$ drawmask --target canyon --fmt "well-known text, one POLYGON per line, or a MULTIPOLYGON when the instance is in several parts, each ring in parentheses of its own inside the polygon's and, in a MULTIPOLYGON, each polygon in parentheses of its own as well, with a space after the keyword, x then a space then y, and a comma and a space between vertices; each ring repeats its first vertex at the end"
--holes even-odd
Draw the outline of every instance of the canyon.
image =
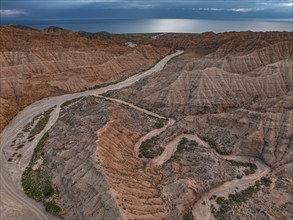
POLYGON ((163 47, 154 47, 150 45, 144 44, 137 47, 129 47, 126 40, 122 39, 116 39, 110 35, 97 34, 91 37, 84 33, 77 33, 57 28, 50 27, 43 31, 12 26, 0 26, 0 46, 1 50, 0 57, 1 68, 0 93, 1 94, 0 101, 1 110, 0 115, 0 131, 17 113, 17 112, 29 104, 46 97, 61 95, 77 92, 118 80, 124 79, 136 73, 149 68, 153 65, 160 59, 170 53, 170 49, 163 47))
POLYGON ((101 33, 74 32, 53 27, 41 31, 20 26, 1 26, 1 73, 0 77, 1 131, 1 195, 1 218, 6 219, 34 216, 38 219, 201 219, 289 219, 293 217, 292 187, 293 129, 293 32, 245 32, 189 34, 142 34, 120 35, 101 33))

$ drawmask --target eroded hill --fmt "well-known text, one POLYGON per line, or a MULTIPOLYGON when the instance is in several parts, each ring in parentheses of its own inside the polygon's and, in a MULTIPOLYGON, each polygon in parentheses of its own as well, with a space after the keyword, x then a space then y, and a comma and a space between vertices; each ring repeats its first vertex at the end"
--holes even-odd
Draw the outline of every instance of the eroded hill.
MULTIPOLYGON (((178 129, 182 132, 199 135, 205 140, 220 154, 248 156, 259 158, 272 168, 273 174, 270 175, 274 180, 270 190, 261 191, 255 200, 248 200, 247 204, 242 204, 241 214, 238 214, 232 203, 226 195, 226 200, 220 201, 220 212, 214 206, 210 206, 215 218, 241 218, 243 214, 244 218, 255 219, 281 218, 281 216, 293 216, 288 211, 292 206, 288 190, 292 182, 292 174, 289 167, 292 168, 293 144, 293 62, 293 48, 292 33, 283 34, 271 33, 260 34, 254 33, 239 33, 238 37, 242 40, 233 39, 233 34, 229 35, 232 39, 215 48, 206 47, 206 50, 198 49, 192 42, 192 38, 184 37, 172 40, 184 47, 192 47, 181 56, 176 58, 159 74, 153 75, 137 82, 133 85, 123 89, 107 92, 105 96, 124 100, 162 115, 176 119, 178 123, 178 129), (285 190, 284 197, 280 199, 278 205, 274 205, 274 198, 280 198, 285 190), (260 42, 252 40, 262 37, 260 42), (261 214, 257 214, 257 210, 261 210, 261 214), (262 197, 267 199, 261 201, 262 197)), ((216 35, 210 34, 215 43, 216 35)), ((222 42, 228 34, 222 34, 222 42)), ((259 192, 258 184, 253 190, 259 192)), ((195 209, 194 214, 200 210, 195 209)), ((243 194, 249 192, 243 190, 243 194)), ((169 39, 167 35, 164 40, 169 39)), ((241 193, 236 195, 242 197, 241 193)))
POLYGON ((54 96, 81 91, 96 86, 123 79, 133 74, 146 69, 150 67, 163 57, 170 53, 171 50, 165 47, 156 47, 145 44, 141 44, 136 47, 129 47, 126 41, 112 35, 103 33, 92 35, 84 33, 78 33, 51 27, 42 31, 16 26, 2 26, 0 29, 0 61, 1 65, 0 86, 0 132, 17 113, 21 109, 27 105, 45 97, 54 96))
MULTIPOLYGON (((143 78, 138 78, 123 86, 118 87, 101 95, 102 90, 56 105, 50 110, 25 127, 28 134, 17 135, 16 139, 5 153, 12 156, 8 162, 12 164, 25 159, 19 152, 27 153, 25 149, 34 138, 30 133, 43 124, 38 122, 50 114, 56 121, 39 141, 23 176, 22 183, 27 194, 34 199, 40 198, 47 210, 65 219, 79 218, 84 219, 268 219, 291 219, 292 208, 293 88, 293 48, 292 33, 282 32, 254 33, 250 32, 213 34, 120 35, 75 33, 53 28, 42 31, 29 30, 32 36, 61 39, 61 35, 71 36, 74 41, 59 42, 46 52, 37 50, 42 39, 32 37, 33 55, 22 59, 42 59, 40 67, 43 71, 50 67, 57 78, 51 80, 47 73, 45 82, 52 90, 42 86, 46 96, 75 91, 130 75, 150 65, 174 49, 184 49, 185 53, 173 58, 161 71, 155 71, 143 78), (50 184, 33 191, 26 182, 42 181, 44 177, 50 184), (88 48, 93 46, 103 48, 90 53, 88 48), (128 42, 136 43, 137 47, 124 46, 128 42), (60 75, 59 70, 64 71, 65 75, 60 75), (81 45, 80 52, 75 49, 81 45)), ((30 65, 13 56, 12 42, 2 54, 7 75, 12 75, 11 82, 20 76, 12 74, 20 64, 28 73, 30 68, 35 72, 38 66, 30 60, 30 65)), ((20 41, 25 35, 23 30, 7 28, 9 34, 15 38, 19 45, 27 45, 20 41)), ((26 90, 14 90, 25 96, 26 90)), ((8 98, 10 86, 5 89, 8 98)), ((37 74, 38 82, 44 77, 37 74)), ((35 85, 32 77, 29 86, 35 85)), ((42 97, 35 95, 34 100, 42 97)))

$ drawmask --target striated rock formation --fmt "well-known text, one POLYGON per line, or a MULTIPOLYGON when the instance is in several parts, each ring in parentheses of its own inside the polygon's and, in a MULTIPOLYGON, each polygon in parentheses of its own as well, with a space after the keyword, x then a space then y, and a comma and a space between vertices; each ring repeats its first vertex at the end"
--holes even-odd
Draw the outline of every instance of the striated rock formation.
POLYGON ((2 128, 17 111, 29 103, 44 97, 78 91, 124 78, 151 66, 158 60, 174 49, 185 49, 185 53, 171 60, 163 70, 140 80, 128 87, 107 92, 105 96, 116 98, 111 101, 91 96, 78 99, 63 106, 58 120, 48 132, 49 136, 44 146, 44 159, 42 163, 60 194, 56 200, 62 211, 58 214, 65 219, 182 219, 198 211, 199 216, 213 216, 219 219, 225 214, 225 219, 292 219, 292 207, 293 87, 293 32, 240 33, 166 34, 154 38, 152 34, 114 35, 106 33, 76 33, 51 26, 43 31, 13 26, 1 28, 1 52, 0 113, 2 128), (147 157, 137 143, 144 145, 151 156, 147 157), (220 206, 230 198, 231 207, 220 206), (143 137, 152 137, 141 142, 143 137))
POLYGON ((109 34, 94 34, 78 33, 65 30, 58 28, 50 27, 42 31, 16 26, 2 26, 0 29, 0 63, 1 67, 0 84, 0 132, 7 123, 20 109, 33 102, 45 97, 58 95, 80 91, 95 86, 121 79, 148 68, 160 59, 170 53, 170 49, 143 44, 141 44, 134 48, 128 47, 123 39, 122 40, 109 34))
POLYGON ((293 120, 291 111, 283 113, 263 113, 241 109, 232 112, 226 113, 195 116, 189 116, 184 123, 188 130, 192 130, 203 135, 208 136, 217 141, 218 144, 227 148, 235 154, 242 155, 255 156, 261 158, 269 165, 273 167, 277 167, 292 162, 292 126, 293 120))
MULTIPOLYGON (((186 35, 171 40, 169 35, 160 37, 155 43, 169 40, 171 44, 188 48, 185 54, 176 58, 159 74, 155 74, 140 81, 129 87, 116 91, 109 91, 106 95, 121 99, 165 116, 179 120, 177 126, 189 133, 195 133, 208 140, 219 153, 250 156, 260 158, 275 171, 281 169, 286 178, 270 175, 273 182, 269 189, 265 188, 261 189, 254 200, 250 200, 244 205, 241 213, 233 209, 227 214, 227 218, 232 219, 238 218, 242 219, 277 218, 292 216, 292 202, 288 202, 290 197, 289 186, 292 182, 292 175, 288 171, 292 168, 293 126, 293 48, 292 33, 234 33, 220 34, 221 38, 217 35, 210 33, 205 35, 212 41, 204 46, 195 46, 194 42, 200 42, 196 35, 193 40, 186 35), (280 198, 280 194, 285 196, 276 206, 273 198, 280 198), (215 42, 214 48, 210 45, 215 42)), ((180 195, 184 195, 183 191, 180 195)))
POLYGON ((292 126, 293 92, 293 42, 285 40, 242 55, 229 54, 219 58, 219 52, 224 46, 220 47, 216 52, 205 56, 192 59, 187 55, 177 58, 160 73, 138 82, 133 86, 117 91, 112 91, 107 94, 153 110, 168 117, 183 119, 187 116, 188 129, 208 134, 217 140, 220 144, 241 155, 247 155, 261 157, 268 165, 277 166, 290 162, 292 158, 292 140, 293 130, 292 126), (200 114, 199 116, 189 117, 191 116, 200 114))
POLYGON ((61 216, 67 219, 73 218, 92 219, 119 219, 131 211, 135 215, 142 214, 135 198, 139 200, 139 196, 147 198, 152 198, 149 209, 155 207, 163 213, 164 207, 159 198, 159 191, 152 187, 154 179, 158 179, 158 175, 152 175, 148 176, 137 171, 143 168, 143 163, 134 158, 132 153, 133 147, 133 143, 139 139, 139 136, 151 129, 156 120, 153 118, 132 109, 128 109, 119 104, 113 103, 92 97, 83 99, 67 109, 62 115, 49 133, 49 140, 46 144, 45 157, 46 164, 51 170, 53 183, 57 186, 60 193, 60 201, 62 209, 61 216), (137 211, 133 208, 137 206, 137 211), (157 200, 157 204, 153 203, 157 200))
MULTIPOLYGON (((126 97, 126 100, 144 106, 151 106, 164 115, 178 118, 189 115, 207 112, 210 113, 221 112, 226 109, 240 107, 250 105, 257 101, 259 102, 264 99, 283 96, 291 96, 293 82, 292 57, 293 43, 287 43, 282 44, 280 43, 276 46, 262 49, 261 51, 271 50, 273 48, 278 48, 277 46, 286 45, 288 49, 279 48, 276 53, 274 63, 266 65, 263 67, 257 65, 252 68, 251 64, 245 61, 246 57, 253 55, 250 53, 243 58, 243 62, 238 63, 238 69, 242 71, 240 75, 236 72, 228 72, 224 70, 229 68, 226 60, 232 60, 232 58, 222 58, 215 60, 215 58, 201 57, 188 62, 183 61, 178 58, 164 70, 161 74, 152 76, 142 82, 138 82, 132 87, 112 94, 116 97, 126 97), (250 65, 248 72, 242 72, 250 65), (277 55, 279 50, 282 55, 277 55), (183 64, 185 66, 180 68, 183 64)), ((250 59, 252 64, 259 60, 259 56, 254 59, 250 59)), ((241 57, 236 56, 235 59, 241 60, 241 57)), ((229 62, 236 66, 235 61, 229 62)), ((266 63, 270 62, 268 58, 265 62, 266 63)))
MULTIPOLYGON (((150 166, 147 161, 137 158, 134 153, 134 147, 139 138, 155 128, 157 119, 127 106, 93 97, 87 97, 63 109, 57 122, 49 131, 49 139, 45 142, 43 164, 50 173, 52 181, 59 191, 58 203, 62 209, 60 216, 66 219, 76 218, 89 219, 177 219, 184 214, 186 209, 190 208, 203 192, 215 186, 232 179, 234 175, 234 170, 226 161, 219 157, 212 151, 201 146, 179 152, 161 168, 150 166), (215 164, 219 169, 214 169, 215 164)), ((166 131, 161 137, 167 138, 170 132, 166 131)))
POLYGON ((195 147, 191 147, 175 153, 175 154, 163 167, 163 180, 160 186, 164 200, 168 208, 168 215, 167 219, 180 219, 187 210, 193 207, 194 204, 198 201, 202 194, 208 191, 212 188, 225 182, 233 179, 235 172, 231 166, 224 160, 215 154, 213 151, 202 146, 197 146, 195 147))

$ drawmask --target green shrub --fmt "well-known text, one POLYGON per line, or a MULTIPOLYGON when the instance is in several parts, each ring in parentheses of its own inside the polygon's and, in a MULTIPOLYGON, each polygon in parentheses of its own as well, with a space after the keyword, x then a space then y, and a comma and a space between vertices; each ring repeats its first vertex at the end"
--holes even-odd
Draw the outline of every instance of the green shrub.
POLYGON ((177 147, 177 151, 178 153, 182 153, 184 150, 185 149, 185 145, 180 143, 179 143, 177 147))
POLYGON ((243 171, 246 176, 250 175, 255 173, 255 170, 251 169, 246 169, 243 171))
POLYGON ((42 156, 44 155, 43 150, 45 142, 49 137, 49 135, 47 131, 42 138, 41 138, 36 147, 34 150, 30 163, 30 167, 31 166, 42 156))
POLYGON ((255 173, 255 172, 257 168, 258 167, 254 164, 249 162, 244 162, 232 160, 226 160, 230 165, 238 167, 246 167, 249 169, 246 169, 243 171, 245 175, 250 175, 254 173, 255 173))
POLYGON ((241 191, 234 194, 229 194, 228 199, 226 199, 223 197, 219 197, 215 200, 220 206, 218 210, 214 209, 212 209, 212 213, 216 219, 220 220, 225 219, 226 215, 226 213, 230 210, 233 205, 238 205, 238 206, 245 202, 260 190, 261 185, 266 186, 266 187, 270 185, 271 181, 269 177, 262 177, 260 182, 259 180, 255 181, 255 184, 241 191))
POLYGON ((222 204, 225 200, 225 198, 223 197, 217 197, 216 200, 217 205, 218 204, 222 204))
POLYGON ((39 169, 34 171, 31 167, 29 167, 23 172, 22 179, 22 184, 24 191, 29 197, 34 199, 39 202, 42 201, 43 197, 43 194, 41 188, 41 178, 40 171, 39 169))
POLYGON ((23 172, 21 180, 23 189, 26 194, 31 198, 39 202, 43 202, 46 211, 57 213, 62 209, 51 199, 57 196, 58 192, 54 186, 50 178, 48 171, 39 163, 39 168, 34 170, 33 168, 36 164, 37 160, 43 156, 44 152, 43 150, 45 142, 50 135, 46 132, 39 142, 34 150, 31 160, 28 166, 24 172, 23 172))
POLYGON ((198 143, 196 141, 190 140, 192 141, 189 141, 188 145, 192 147, 194 147, 198 146, 198 143))
POLYGON ((163 119, 158 119, 155 124, 155 128, 159 129, 160 128, 164 127, 165 125, 165 121, 167 120, 163 119))
POLYGON ((50 184, 48 183, 44 185, 43 189, 43 193, 45 198, 49 198, 50 197, 54 194, 55 190, 53 186, 50 184))
POLYGON ((261 184, 267 187, 270 186, 270 185, 272 182, 269 177, 262 177, 261 180, 261 184))
POLYGON ((142 143, 140 147, 140 153, 146 158, 153 158, 157 156, 161 155, 164 150, 164 148, 160 147, 159 143, 158 145, 159 136, 156 136, 143 142, 142 143))
POLYGON ((194 220, 194 217, 191 211, 189 211, 185 213, 183 217, 183 220, 194 220))
POLYGON ((22 176, 22 184, 24 191, 29 197, 34 199, 37 201, 44 201, 44 199, 48 198, 54 194, 55 190, 52 184, 45 172, 40 169, 33 170, 30 166, 24 172, 22 176))
POLYGON ((188 139, 184 137, 185 138, 182 138, 177 146, 177 151, 178 153, 182 153, 185 150, 190 151, 194 149, 194 147, 198 146, 197 142, 192 140, 188 140, 188 139))
POLYGON ((27 124, 25 126, 22 130, 24 132, 29 132, 33 126, 36 120, 37 120, 43 115, 41 114, 40 114, 36 116, 27 124))
POLYGON ((49 109, 50 110, 44 112, 42 117, 41 118, 37 123, 34 128, 33 128, 29 134, 29 137, 33 137, 38 134, 42 131, 43 131, 43 130, 47 124, 50 118, 50 115, 54 108, 53 108, 49 109))
POLYGON ((185 144, 188 142, 188 139, 184 137, 184 139, 183 137, 179 143, 184 145, 185 144))
POLYGON ((76 98, 71 100, 66 101, 62 104, 61 105, 61 110, 62 110, 69 105, 80 100, 81 98, 82 100, 82 97, 78 97, 80 98, 76 98))
POLYGON ((52 201, 46 202, 44 204, 45 210, 52 213, 58 213, 62 210, 61 209, 56 203, 54 200, 50 200, 52 201))
POLYGON ((230 155, 232 153, 231 150, 227 149, 226 147, 222 147, 222 149, 216 142, 216 141, 206 136, 200 136, 200 140, 201 139, 208 143, 211 148, 215 149, 218 154, 225 155, 230 155))

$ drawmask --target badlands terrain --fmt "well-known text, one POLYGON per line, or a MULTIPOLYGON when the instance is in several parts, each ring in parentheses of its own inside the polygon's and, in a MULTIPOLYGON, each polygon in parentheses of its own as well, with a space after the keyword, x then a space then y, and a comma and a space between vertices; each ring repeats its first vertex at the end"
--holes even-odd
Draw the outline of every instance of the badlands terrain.
POLYGON ((145 34, 117 35, 105 33, 95 33, 73 32, 54 27, 50 27, 42 31, 16 25, 0 27, 1 69, 0 81, 1 177, 1 219, 185 219, 293 219, 292 187, 293 131, 293 32, 245 32, 189 34, 145 34))

